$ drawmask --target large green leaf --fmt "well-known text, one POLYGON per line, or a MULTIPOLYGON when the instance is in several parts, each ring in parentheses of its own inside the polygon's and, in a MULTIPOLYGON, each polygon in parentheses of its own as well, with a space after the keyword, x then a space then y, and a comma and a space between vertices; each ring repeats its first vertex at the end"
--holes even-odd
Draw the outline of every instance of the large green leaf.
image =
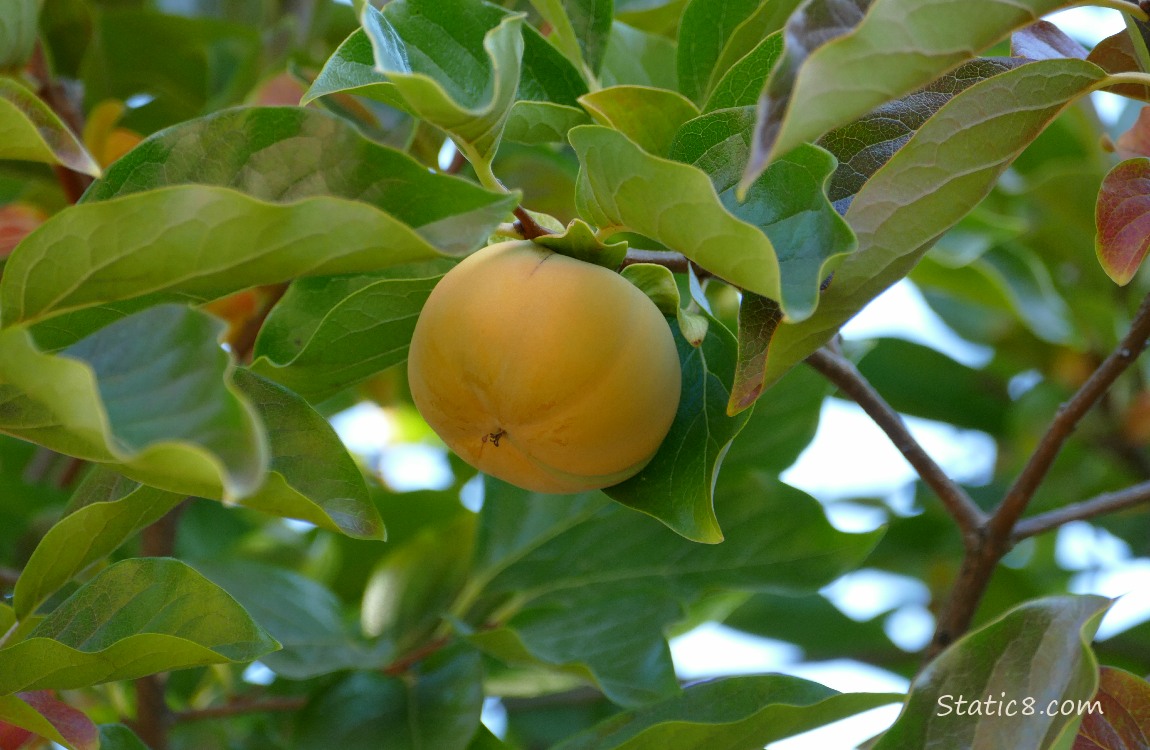
POLYGON ((482 684, 483 670, 480 653, 459 644, 440 651, 421 663, 404 679, 368 672, 358 672, 316 696, 299 715, 296 740, 301 747, 327 748, 346 747, 406 750, 465 750, 479 727, 483 698, 482 684))
POLYGON ((472 638, 486 649, 509 660, 529 659, 566 667, 595 680, 611 700, 630 706, 663 697, 678 690, 665 638, 667 628, 684 617, 686 607, 715 590, 807 592, 818 588, 860 562, 875 541, 877 535, 846 535, 832 529, 817 503, 802 493, 754 473, 717 498, 717 510, 729 533, 722 545, 699 545, 684 539, 646 517, 615 504, 594 510, 594 496, 543 497, 488 480, 481 520, 479 559, 488 561, 485 591, 488 596, 515 593, 520 607, 502 629, 478 633, 472 638), (529 518, 526 531, 508 519, 529 518))
POLYGON ((1050 60, 1030 63, 979 82, 952 98, 865 184, 852 203, 846 218, 858 237, 859 248, 839 266, 814 315, 803 322, 780 324, 772 340, 766 378, 768 384, 827 341, 849 318, 890 285, 907 274, 935 240, 986 195, 1009 164, 1068 104, 1097 85, 1106 75, 1098 67, 1080 60, 1050 60))
POLYGON ((783 50, 782 33, 775 33, 766 37, 749 52, 732 66, 714 86, 703 107, 704 113, 720 109, 755 105, 770 72, 783 50))
POLYGON ((487 174, 518 87, 524 48, 521 15, 504 15, 499 8, 475 0, 395 0, 381 13, 368 4, 363 10, 362 23, 373 48, 376 68, 385 75, 408 111, 450 133, 481 175, 487 174))
POLYGON ((1062 596, 1043 599, 1021 605, 991 623, 959 640, 934 660, 915 678, 906 706, 896 723, 875 746, 875 750, 892 750, 910 747, 953 748, 1051 748, 1079 718, 1074 712, 1064 715, 1058 710, 1064 700, 1085 701, 1093 696, 1098 683, 1098 664, 1088 644, 1111 601, 1097 596, 1062 596))
POLYGON ((38 29, 37 22, 44 0, 13 0, 6 5, 4 12, 0 17, 0 71, 11 69, 20 70, 31 54, 37 38, 38 29))
POLYGON ((4 403, 0 428, 7 433, 86 460, 118 464, 125 474, 174 492, 235 499, 251 494, 263 481, 268 461, 264 430, 249 400, 234 391, 229 379, 233 364, 218 343, 223 323, 201 312, 165 304, 131 316, 100 330, 57 355, 41 353, 33 346, 26 331, 17 327, 0 333, 0 402, 4 403))
POLYGON ((324 528, 358 538, 385 539, 385 528, 371 499, 361 471, 327 420, 298 395, 247 370, 240 369, 234 373, 235 384, 256 410, 267 432, 270 454, 269 472, 263 485, 253 493, 241 499, 243 506, 282 516, 304 520, 324 528))
POLYGON ((316 402, 389 367, 404 361, 416 321, 424 303, 441 275, 424 278, 403 279, 372 276, 346 276, 303 279, 294 283, 266 320, 257 340, 252 371, 279 382, 316 402))
POLYGON ((570 61, 580 68, 585 68, 589 77, 597 75, 607 47, 612 25, 614 6, 613 0, 568 0, 564 2, 557 0, 531 0, 532 4, 551 28, 551 35, 556 45, 570 61))
POLYGON ((616 20, 612 27, 600 77, 603 86, 626 85, 636 85, 673 90, 677 90, 677 76, 675 67, 676 47, 674 42, 661 35, 649 33, 616 20))
POLYGON ((717 321, 713 320, 701 345, 694 346, 684 338, 679 326, 672 326, 683 375, 678 409, 668 434, 649 464, 634 477, 604 490, 613 499, 655 517, 679 534, 694 541, 716 543, 724 539, 712 504, 715 480, 727 449, 750 415, 728 416, 726 406, 730 396, 728 383, 733 379, 737 345, 731 333, 717 321))
POLYGON ((78 205, 55 215, 22 243, 8 260, 0 286, 0 310, 3 326, 32 322, 74 310, 150 295, 207 301, 258 284, 277 283, 302 276, 371 272, 397 264, 440 257, 438 251, 410 227, 366 204, 322 196, 282 205, 263 202, 226 187, 185 185, 134 194, 106 201, 78 205))
MULTIPOLYGON (((79 499, 80 507, 56 523, 42 538, 21 573, 14 590, 13 604, 17 618, 23 620, 53 593, 89 566, 109 555, 134 533, 156 521, 182 501, 184 496, 149 487, 137 485, 134 489, 123 487, 127 492, 89 502, 84 498, 79 499)), ((77 490, 77 494, 95 494, 118 474, 99 466, 77 490)))
POLYGON ((779 268, 774 249, 765 235, 754 226, 736 218, 727 211, 705 173, 695 167, 663 159, 645 152, 621 133, 601 126, 580 126, 571 131, 570 140, 579 157, 581 166, 576 197, 581 216, 602 228, 626 229, 648 236, 681 253, 730 282, 774 299, 779 298, 779 268))
POLYGON ((102 571, 47 616, 21 641, 0 650, 0 695, 28 689, 72 689, 115 680, 129 679, 165 671, 217 663, 241 663, 251 661, 277 648, 276 644, 227 593, 178 560, 162 558, 128 559, 102 571))
POLYGON ((350 629, 344 620, 341 603, 331 591, 316 581, 280 567, 238 559, 191 561, 194 568, 237 600, 258 624, 282 645, 281 649, 261 657, 260 662, 278 674, 293 680, 302 680, 338 671, 383 667, 393 655, 388 649, 374 648, 350 629))
POLYGON ((781 283, 780 296, 773 297, 791 321, 803 320, 814 311, 823 282, 834 267, 855 248, 855 236, 827 198, 826 187, 837 166, 836 158, 819 147, 805 144, 773 163, 752 185, 742 200, 737 195, 738 176, 749 152, 754 116, 750 108, 711 112, 688 122, 679 130, 671 149, 671 158, 696 166, 709 176, 723 205, 730 214, 756 227, 768 237, 778 260, 781 283))
POLYGON ((702 105, 725 70, 715 70, 727 43, 734 31, 764 4, 764 0, 731 0, 719 3, 708 0, 692 0, 684 10, 679 27, 677 65, 679 89, 688 99, 702 105))
MULTIPOLYGON (((33 93, 15 81, 0 77, 0 158, 61 164, 75 171, 96 176, 101 175, 100 167, 77 138, 52 110, 33 93)), ((5 48, 0 40, 0 51, 5 48)), ((0 17, 0 26, 5 22, 0 17)), ((0 37, 4 33, 0 27, 0 37)))
POLYGON ((666 157, 676 133, 682 124, 698 115, 698 109, 687 99, 675 92, 650 87, 630 86, 613 86, 580 97, 580 102, 599 124, 611 127, 621 132, 650 154, 666 157))
POLYGON ((785 675, 754 675, 723 678, 690 686, 677 696, 661 702, 619 714, 557 745, 554 750, 661 750, 672 747, 678 750, 741 750, 765 745, 876 707, 901 700, 902 695, 867 693, 842 694, 816 683, 785 675))
POLYGON ((477 248, 514 206, 514 199, 506 194, 489 192, 464 179, 433 173, 407 155, 372 142, 345 121, 317 110, 297 107, 253 107, 227 110, 176 125, 149 138, 111 166, 104 177, 86 191, 84 202, 98 201, 172 185, 195 184, 231 187, 262 200, 281 204, 324 195, 372 204, 412 228, 429 243, 450 254, 462 255, 477 248))
POLYGON ((813 141, 828 131, 857 119, 878 105, 901 96, 933 80, 1017 28, 1026 26, 1042 15, 1074 3, 1063 0, 973 0, 958 6, 947 0, 814 0, 792 15, 787 24, 787 49, 764 90, 752 161, 748 164, 745 181, 749 183, 770 161, 805 141, 813 141))

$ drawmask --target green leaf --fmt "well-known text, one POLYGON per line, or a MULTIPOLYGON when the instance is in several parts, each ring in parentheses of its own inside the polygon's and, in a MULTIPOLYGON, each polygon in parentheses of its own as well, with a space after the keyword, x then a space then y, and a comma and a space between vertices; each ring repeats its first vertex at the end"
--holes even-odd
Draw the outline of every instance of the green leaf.
MULTIPOLYGON (((854 250, 856 243, 851 229, 830 203, 825 191, 838 162, 830 153, 818 147, 805 144, 775 162, 756 180, 742 201, 737 195, 738 174, 747 157, 754 114, 748 109, 722 110, 707 114, 686 123, 676 136, 671 151, 672 159, 693 165, 708 174, 726 210, 732 215, 756 227, 768 237, 778 259, 781 279, 781 296, 775 296, 787 318, 794 321, 805 319, 815 310, 824 281, 841 259, 854 250)), ((733 400, 732 407, 744 408, 747 404, 736 405, 733 400)))
POLYGON ((565 142, 569 131, 576 126, 589 123, 590 119, 585 111, 576 107, 548 102, 517 101, 511 109, 504 131, 504 138, 508 141, 529 145, 546 143, 565 142))
POLYGON ((729 0, 719 3, 708 0, 692 0, 684 10, 679 28, 677 66, 679 89, 689 99, 702 106, 714 86, 725 70, 716 71, 716 67, 727 43, 734 31, 764 4, 764 0, 729 0))
POLYGON ((1124 161, 1116 166, 1107 174, 1097 198, 1096 221, 1097 227, 1096 252, 1103 269, 1114 282, 1123 287, 1130 282, 1145 258, 1150 246, 1150 205, 1146 197, 1146 189, 1150 175, 1150 158, 1140 157, 1124 161))
POLYGON ((383 667, 393 655, 389 649, 373 648, 345 624, 341 603, 331 591, 316 581, 280 567, 235 558, 224 561, 199 560, 190 562, 194 568, 237 600, 256 622, 281 644, 281 649, 261 657, 260 662, 278 674, 293 680, 303 680, 338 671, 383 667))
POLYGON ((699 169, 648 154, 619 132, 600 126, 581 126, 571 130, 570 139, 581 163, 576 198, 581 216, 601 227, 624 228, 652 238, 671 249, 682 253, 714 273, 735 284, 772 298, 779 298, 779 270, 773 246, 760 230, 728 213, 706 175, 699 169))
POLYGON ((98 102, 108 99, 124 101, 144 91, 153 96, 152 101, 129 111, 122 125, 140 133, 148 133, 239 103, 255 88, 269 59, 259 27, 210 18, 156 12, 147 8, 100 7, 92 16, 95 22, 91 41, 84 55, 81 71, 87 102, 98 102))
POLYGON ((1111 600, 1096 596, 1058 596, 1025 603, 977 631, 964 636, 931 662, 915 679, 906 705, 897 721, 875 746, 875 750, 914 747, 930 747, 945 750, 979 746, 980 738, 993 736, 994 747, 1049 748, 1078 717, 1047 711, 1051 702, 1086 700, 1092 697, 1098 684, 1098 664, 1088 645, 1111 600), (981 701, 980 714, 970 713, 974 701, 981 701))
POLYGON ((613 271, 619 267, 624 260, 628 246, 627 241, 607 242, 599 236, 581 219, 573 219, 562 232, 542 236, 534 239, 535 243, 567 256, 605 267, 613 271))
POLYGON ((633 478, 603 490, 612 499, 657 518, 677 533, 691 540, 713 544, 724 540, 713 506, 713 493, 716 477, 727 449, 750 415, 728 416, 726 406, 730 396, 727 384, 733 379, 737 345, 731 333, 717 321, 712 320, 701 346, 694 346, 684 338, 678 326, 672 326, 679 355, 682 378, 679 406, 669 432, 650 463, 633 478))
POLYGON ((82 587, 39 623, 26 639, 0 650, 0 695, 28 689, 70 689, 201 665, 249 662, 275 649, 277 645, 229 595, 183 563, 167 558, 129 559, 109 567, 82 587))
POLYGON ((38 19, 44 0, 14 0, 6 5, 5 11, 0 18, 0 70, 12 70, 17 71, 22 68, 32 53, 38 34, 38 19))
POLYGON ((963 365, 936 350, 904 340, 883 338, 870 348, 858 364, 859 370, 897 412, 945 422, 957 427, 980 430, 993 435, 1003 435, 1011 402, 1005 381, 989 373, 963 365), (947 398, 939 398, 939 394, 947 394, 947 398))
POLYGON ((483 699, 482 683, 483 669, 479 653, 460 643, 438 652, 418 665, 405 680, 371 672, 358 672, 315 697, 299 715, 296 742, 302 747, 326 748, 347 747, 386 747, 390 750, 465 750, 479 726, 483 699))
POLYGON ((743 292, 740 299, 737 331, 738 355, 727 412, 731 416, 753 405, 763 391, 766 371, 766 359, 771 338, 784 316, 778 303, 750 292, 743 292))
POLYGON ((387 5, 385 14, 366 5, 361 21, 374 50, 376 69, 384 73, 403 101, 405 109, 451 134, 459 147, 481 173, 488 172, 508 114, 517 91, 524 48, 521 15, 504 15, 500 9, 471 0, 398 0, 387 5))
POLYGON ((809 368, 795 368, 774 384, 758 398, 746 424, 732 444, 723 461, 720 482, 739 477, 749 471, 761 471, 776 474, 791 466, 813 438, 818 426, 823 400, 830 392, 830 386, 826 379, 809 368))
POLYGON ((981 58, 963 64, 919 90, 900 99, 885 103, 853 122, 831 131, 818 140, 818 144, 835 155, 839 162, 827 194, 840 212, 845 213, 851 200, 867 180, 895 154, 926 121, 955 95, 974 84, 1026 63, 1020 58, 981 58))
MULTIPOLYGON (((41 162, 51 164, 59 163, 75 171, 94 176, 100 176, 100 167, 77 138, 52 110, 33 93, 15 81, 0 77, 0 158, 41 162)), ((6 47, 0 40, 0 51, 6 47)), ((4 30, 0 27, 1 38, 4 30)), ((0 19, 1 27, 5 20, 0 19)))
POLYGON ((649 33, 616 20, 612 27, 600 77, 603 86, 634 85, 673 90, 678 90, 676 68, 676 44, 662 35, 649 33))
POLYGON ((438 251, 408 226, 370 206, 340 198, 315 197, 284 205, 265 203, 228 188, 190 185, 170 187, 95 203, 80 204, 57 214, 28 237, 8 260, 0 286, 0 310, 4 327, 32 322, 66 312, 149 295, 206 301, 255 285, 277 283, 303 276, 373 272, 399 263, 438 258, 438 251))
POLYGON ((802 493, 756 473, 729 487, 715 505, 729 533, 722 545, 696 545, 640 514, 614 504, 596 509, 596 494, 545 498, 488 479, 481 519, 479 558, 500 560, 483 589, 489 595, 517 593, 522 604, 502 629, 477 633, 471 639, 500 657, 516 660, 529 658, 590 675, 612 701, 631 706, 664 697, 678 691, 664 635, 671 624, 684 618, 685 607, 718 590, 757 591, 812 591, 858 563, 874 543, 876 535, 847 535, 830 528, 817 503, 802 493), (515 520, 526 516, 527 529, 515 526, 515 520))
POLYGON ((130 728, 122 724, 104 724, 99 727, 100 750, 149 750, 130 728))
POLYGON ((704 113, 720 109, 750 106, 755 105, 769 74, 784 49, 782 34, 777 32, 766 37, 749 52, 730 67, 720 80, 716 83, 703 108, 704 113))
POLYGON ((0 332, 0 401, 5 403, 0 430, 70 455, 97 462, 118 464, 125 475, 174 492, 237 499, 254 491, 263 481, 268 459, 263 428, 247 400, 233 390, 229 381, 233 364, 218 343, 223 323, 203 313, 174 305, 161 305, 116 322, 54 356, 37 351, 23 328, 0 332))
POLYGON ((314 402, 318 402, 391 366, 404 361, 417 318, 428 296, 442 275, 425 278, 382 278, 374 276, 342 276, 302 279, 294 283, 268 316, 256 342, 252 371, 286 386, 314 402))
POLYGON ((787 23, 788 48, 764 91, 752 157, 743 180, 748 185, 771 161, 805 141, 813 141, 830 130, 853 121, 875 107, 925 85, 1015 29, 1026 26, 1040 16, 1074 3, 1062 0, 973 0, 963 5, 960 13, 948 0, 816 0, 795 13, 787 23))
POLYGON ((494 227, 515 207, 512 196, 487 191, 466 180, 431 172, 406 154, 371 142, 346 121, 317 110, 298 107, 253 107, 227 110, 179 124, 147 139, 110 167, 106 175, 86 192, 84 202, 100 201, 171 185, 196 184, 234 188, 255 198, 274 203, 289 203, 317 196, 332 196, 374 205, 415 230, 424 240, 447 253, 461 256, 481 246, 494 227))
MULTIPOLYGON (((32 614, 42 602, 89 566, 109 555, 136 532, 159 519, 183 500, 184 496, 145 486, 138 486, 122 496, 86 503, 53 525, 40 541, 20 575, 14 590, 13 604, 17 617, 22 620, 32 614)), ((88 492, 105 478, 118 477, 116 473, 98 466, 79 488, 76 493, 88 492)))
POLYGON ((614 7, 613 0, 568 0, 562 3, 558 0, 532 0, 532 4, 551 28, 555 43, 567 58, 579 68, 586 68, 590 76, 597 75, 601 66, 611 30, 614 7))
POLYGON ((650 154, 667 157, 673 138, 683 123, 697 116, 699 112, 695 105, 678 93, 661 89, 637 86, 615 86, 587 94, 580 98, 580 102, 598 123, 618 130, 650 154))
POLYGON ((1032 62, 975 84, 950 100, 867 182, 852 203, 846 218, 858 237, 859 249, 840 265, 829 288, 822 294, 817 312, 804 322, 780 325, 772 341, 767 366, 767 384, 825 343, 838 328, 883 290, 908 273, 933 242, 986 195, 1009 164, 1068 104, 1094 87, 1105 75, 1098 67, 1077 59, 1032 62))
POLYGON ((382 540, 387 535, 377 509, 371 501, 362 473, 327 420, 298 395, 249 371, 241 369, 234 373, 235 384, 254 407, 266 429, 270 452, 269 472, 263 486, 240 501, 244 506, 281 516, 304 520, 326 529, 357 538, 382 540))
POLYGON ((1126 671, 1103 665, 1100 671, 1098 690, 1093 697, 1098 702, 1096 711, 1086 711, 1072 750, 1105 750, 1109 747, 1133 748, 1146 747, 1150 736, 1150 718, 1146 710, 1150 703, 1150 683, 1126 671))
MULTIPOLYGON (((50 691, 32 691, 0 696, 0 721, 22 728, 71 750, 98 750, 102 747, 96 725, 81 711, 55 698, 50 691)), ((22 743, 16 747, 23 747, 22 743)))
POLYGON ((816 683, 785 675, 754 675, 722 678, 690 686, 677 696, 662 702, 618 714, 556 746, 554 750, 660 750, 671 747, 681 750, 738 750, 765 745, 876 707, 901 700, 902 695, 869 693, 842 694, 816 683))

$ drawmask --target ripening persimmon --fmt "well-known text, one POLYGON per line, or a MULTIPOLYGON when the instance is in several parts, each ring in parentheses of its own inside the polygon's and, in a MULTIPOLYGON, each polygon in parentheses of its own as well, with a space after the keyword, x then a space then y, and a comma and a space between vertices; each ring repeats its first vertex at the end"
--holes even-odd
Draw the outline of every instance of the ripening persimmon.
POLYGON ((555 253, 527 240, 491 245, 466 258, 437 284, 419 317, 411 343, 408 368, 412 397, 422 416, 451 449, 477 469, 528 490, 551 493, 570 493, 612 486, 636 474, 650 461, 668 432, 678 406, 681 376, 676 348, 669 324, 651 300, 623 277, 603 267, 555 253))

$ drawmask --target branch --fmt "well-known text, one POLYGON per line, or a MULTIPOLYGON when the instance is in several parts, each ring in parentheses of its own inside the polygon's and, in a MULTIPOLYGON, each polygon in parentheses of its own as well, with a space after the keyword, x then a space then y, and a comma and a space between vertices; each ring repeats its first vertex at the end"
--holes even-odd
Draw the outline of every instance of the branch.
POLYGON ((179 712, 173 715, 173 723, 182 723, 221 718, 257 713, 288 712, 298 711, 305 707, 308 701, 308 696, 288 696, 282 697, 255 699, 238 699, 230 701, 222 705, 199 709, 192 709, 179 712))
POLYGON ((809 356, 806 362, 858 404, 883 431, 924 481, 940 499, 947 511, 957 522, 968 550, 977 543, 980 529, 985 522, 985 516, 965 491, 945 473, 941 467, 930 457, 909 431, 901 417, 877 392, 849 360, 824 348, 809 356))
POLYGON ((521 206, 517 206, 513 212, 517 219, 516 225, 524 239, 532 239, 546 235, 553 234, 553 232, 537 223, 533 217, 521 206))
POLYGON ((1150 295, 1141 304, 1128 332, 1114 352, 1109 355, 1080 388, 1071 399, 1060 407, 1053 421, 1021 473, 1009 490, 991 520, 988 530, 993 536, 1007 538, 1032 498, 1039 485, 1045 477, 1063 445, 1073 432, 1081 418, 1098 402, 1114 382, 1136 359, 1146 348, 1150 334, 1150 295))
POLYGON ((1135 360, 1146 347, 1150 331, 1150 295, 1141 303, 1127 334, 1116 349, 1099 366, 1069 401, 1061 406, 1031 457, 983 529, 981 542, 974 549, 968 548, 958 579, 940 613, 928 656, 934 656, 967 630, 998 563, 1020 536, 1016 531, 1016 524, 1026 531, 1030 522, 1036 533, 1051 527, 1047 525, 1062 512, 1068 521, 1072 512, 1081 512, 1083 504, 1100 503, 1100 498, 1107 498, 1106 503, 1114 503, 1113 497, 1124 493, 1114 493, 1040 516, 1032 521, 1019 524, 1019 520, 1061 449, 1081 419, 1103 396, 1113 383, 1135 360))
POLYGON ((1070 521, 1085 520, 1127 509, 1145 503, 1150 503, 1150 482, 1143 482, 1119 491, 1103 493, 1087 500, 1062 507, 1018 522, 1014 528, 1012 536, 1012 543, 1056 529, 1070 521))

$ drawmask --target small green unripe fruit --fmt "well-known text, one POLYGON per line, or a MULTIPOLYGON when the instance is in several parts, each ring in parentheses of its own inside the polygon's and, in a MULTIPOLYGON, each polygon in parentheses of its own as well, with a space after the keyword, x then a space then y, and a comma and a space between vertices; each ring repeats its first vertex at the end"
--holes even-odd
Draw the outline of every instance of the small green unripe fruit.
POLYGON ((670 428, 678 406, 681 377, 675 343, 667 320, 644 294, 619 275, 608 269, 558 254, 525 240, 488 246, 465 259, 438 283, 420 314, 411 343, 408 370, 413 399, 422 416, 453 451, 478 470, 534 492, 571 493, 611 486, 636 474, 651 460, 670 428))

